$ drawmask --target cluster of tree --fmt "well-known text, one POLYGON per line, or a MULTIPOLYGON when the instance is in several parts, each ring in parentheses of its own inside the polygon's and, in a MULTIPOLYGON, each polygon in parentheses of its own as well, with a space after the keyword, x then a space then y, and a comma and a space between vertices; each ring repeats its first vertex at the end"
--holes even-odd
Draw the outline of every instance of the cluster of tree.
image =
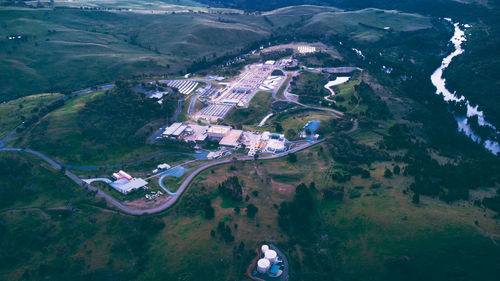
POLYGON ((325 122, 321 122, 320 126, 319 127, 316 131, 316 133, 322 136, 328 135, 332 133, 333 132, 339 132, 346 131, 350 130, 353 126, 354 125, 350 118, 343 116, 345 117, 339 118, 334 118, 330 120, 325 122))
POLYGON ((385 152, 378 150, 372 148, 366 145, 360 143, 348 135, 341 133, 334 135, 326 141, 329 150, 332 155, 336 161, 343 163, 362 164, 369 164, 375 161, 383 161, 390 160, 390 156, 385 152))
POLYGON ((281 202, 278 213, 278 222, 280 227, 290 236, 296 238, 301 241, 305 242, 310 238, 314 236, 314 218, 313 214, 315 209, 315 202, 313 194, 310 188, 303 183, 302 183, 296 187, 296 192, 292 201, 288 202, 281 202))
POLYGON ((344 197, 345 192, 343 186, 335 186, 327 188, 326 188, 322 190, 324 200, 325 199, 331 201, 342 201, 344 197))
POLYGON ((54 200, 60 199, 67 200, 75 196, 75 189, 72 188, 73 184, 62 174, 46 168, 40 165, 35 165, 30 161, 24 158, 12 155, 0 155, 0 208, 8 207, 18 203, 27 203, 37 199, 42 194, 49 196, 54 200))
MULTIPOLYGON (((230 226, 225 223, 224 221, 220 221, 217 226, 217 228, 216 230, 222 240, 226 242, 230 243, 234 242, 235 239, 232 233, 230 226)), ((215 233, 212 229, 211 235, 215 237, 215 233)))
POLYGON ((280 50, 265 52, 261 52, 260 55, 261 59, 265 61, 270 60, 278 60, 284 57, 288 57, 292 55, 294 51, 293 50, 292 48, 287 48, 285 49, 280 50))
POLYGON ((306 71, 302 71, 300 75, 292 78, 291 84, 291 92, 300 96, 305 99, 312 99, 321 98, 327 94, 323 86, 325 84, 328 82, 328 75, 321 73, 315 73, 306 71))
POLYGON ((496 192, 496 196, 488 198, 484 198, 482 202, 484 206, 485 206, 490 209, 496 211, 499 215, 500 213, 500 188, 498 188, 496 192))
POLYGON ((400 124, 395 124, 388 129, 388 134, 383 136, 383 141, 379 147, 391 150, 395 150, 410 147, 413 142, 414 137, 410 133, 409 129, 406 125, 400 124))
POLYGON ((143 143, 148 135, 152 133, 153 128, 146 125, 154 121, 161 120, 174 113, 177 103, 177 99, 171 95, 166 95, 163 99, 163 103, 159 104, 155 99, 151 99, 142 94, 137 94, 132 91, 128 83, 117 81, 115 89, 106 92, 104 95, 89 102, 78 113, 78 125, 81 131, 86 137, 95 142, 108 144, 129 143, 143 143))
POLYGON ((258 208, 253 204, 248 204, 246 209, 246 213, 249 218, 254 218, 258 211, 258 208))
POLYGON ((436 196, 445 201, 450 202, 461 199, 465 200, 469 200, 469 190, 482 186, 493 186, 499 179, 499 175, 500 167, 499 163, 494 157, 477 160, 465 160, 455 164, 449 163, 441 165, 424 150, 410 150, 402 159, 409 164, 404 170, 404 174, 414 176, 415 181, 410 187, 414 192, 425 195, 436 196))
POLYGON ((365 82, 362 82, 354 87, 356 91, 360 97, 362 103, 368 105, 369 109, 362 113, 362 115, 366 116, 373 119, 381 120, 385 120, 391 117, 392 115, 387 105, 379 96, 375 94, 374 90, 365 82))
POLYGON ((325 52, 315 52, 310 54, 304 55, 298 57, 299 62, 309 67, 330 67, 345 66, 345 63, 338 59, 334 59, 331 55, 325 52))
POLYGON ((237 176, 233 176, 228 178, 224 181, 218 185, 218 189, 221 194, 236 201, 242 201, 242 196, 243 192, 242 187, 237 176))
POLYGON ((331 177, 333 180, 338 182, 341 183, 345 182, 350 181, 352 176, 351 175, 349 172, 341 171, 336 171, 332 173, 331 177))

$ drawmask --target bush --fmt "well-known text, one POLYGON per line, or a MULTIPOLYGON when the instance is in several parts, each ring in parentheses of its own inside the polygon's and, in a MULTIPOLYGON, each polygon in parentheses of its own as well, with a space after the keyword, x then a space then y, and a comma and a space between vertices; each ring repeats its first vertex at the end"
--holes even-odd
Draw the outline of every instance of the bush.
POLYGON ((384 177, 387 178, 392 178, 393 174, 389 169, 386 169, 384 173, 384 177))
POLYGON ((326 200, 335 201, 342 201, 344 197, 344 187, 342 186, 338 186, 340 187, 331 187, 323 190, 323 196, 326 200))
POLYGON ((352 190, 349 190, 349 198, 354 199, 354 198, 358 198, 362 195, 361 194, 358 190, 354 189, 350 189, 352 190))
POLYGON ((246 209, 246 213, 249 218, 254 218, 258 211, 258 209, 255 205, 251 204, 249 204, 246 209))

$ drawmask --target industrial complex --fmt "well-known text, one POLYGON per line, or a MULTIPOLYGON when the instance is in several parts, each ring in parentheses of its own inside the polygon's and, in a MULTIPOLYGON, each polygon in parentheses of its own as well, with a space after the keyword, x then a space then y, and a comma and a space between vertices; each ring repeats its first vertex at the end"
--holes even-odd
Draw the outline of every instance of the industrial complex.
POLYGON ((187 142, 192 143, 202 144, 206 142, 217 142, 220 147, 233 148, 238 148, 243 147, 248 150, 248 156, 254 156, 257 152, 266 153, 277 153, 286 151, 290 145, 283 134, 279 134, 267 132, 252 132, 234 129, 229 126, 213 125, 207 126, 201 125, 191 122, 184 123, 178 122, 168 126, 158 138, 160 139, 167 139, 187 142))
POLYGON ((259 257, 252 272, 252 278, 259 280, 288 280, 288 263, 285 256, 273 245, 263 244, 260 248, 259 257))
POLYGON ((200 98, 204 101, 205 107, 195 115, 195 119, 204 119, 210 121, 216 121, 224 118, 229 111, 236 106, 241 107, 248 107, 253 96, 260 90, 271 91, 276 89, 282 83, 284 76, 282 71, 275 72, 282 64, 271 60, 263 63, 248 65, 243 72, 237 79, 226 84, 226 87, 222 89, 212 89, 203 93, 200 98))

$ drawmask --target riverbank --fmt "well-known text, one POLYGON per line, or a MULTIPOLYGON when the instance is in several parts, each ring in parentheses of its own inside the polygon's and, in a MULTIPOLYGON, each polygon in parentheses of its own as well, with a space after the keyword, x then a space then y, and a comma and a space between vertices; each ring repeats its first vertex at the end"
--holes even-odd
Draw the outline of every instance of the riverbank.
POLYGON ((468 99, 464 96, 451 91, 446 88, 446 80, 443 76, 443 72, 451 63, 454 57, 461 55, 465 51, 462 47, 462 44, 467 41, 465 34, 465 29, 469 25, 462 25, 459 23, 454 23, 449 19, 445 19, 454 25, 454 34, 450 41, 456 49, 453 52, 443 59, 441 66, 431 75, 432 84, 436 87, 436 94, 442 96, 447 103, 454 102, 461 103, 465 103, 467 108, 465 117, 453 112, 458 125, 458 130, 466 135, 474 141, 483 145, 487 149, 494 154, 498 154, 500 151, 500 146, 497 140, 491 139, 487 139, 483 140, 472 128, 468 118, 473 117, 477 117, 478 126, 489 127, 495 131, 498 136, 500 133, 493 124, 486 121, 483 111, 479 110, 479 105, 472 105, 468 99))

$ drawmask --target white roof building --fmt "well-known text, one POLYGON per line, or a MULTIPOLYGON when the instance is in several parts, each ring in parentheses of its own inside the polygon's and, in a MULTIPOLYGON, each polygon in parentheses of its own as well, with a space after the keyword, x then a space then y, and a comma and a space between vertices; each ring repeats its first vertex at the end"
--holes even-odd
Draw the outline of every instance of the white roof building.
POLYGON ((169 136, 173 134, 177 129, 183 125, 182 123, 178 122, 175 123, 166 128, 162 135, 165 136, 169 136))
POLYGON ((176 129, 171 135, 171 136, 175 137, 179 137, 187 128, 187 125, 182 125, 176 129))
POLYGON ((243 131, 241 130, 231 130, 227 135, 223 137, 221 141, 220 140, 219 145, 224 146, 226 146, 235 147, 239 145, 239 140, 241 137, 243 133, 243 131))

